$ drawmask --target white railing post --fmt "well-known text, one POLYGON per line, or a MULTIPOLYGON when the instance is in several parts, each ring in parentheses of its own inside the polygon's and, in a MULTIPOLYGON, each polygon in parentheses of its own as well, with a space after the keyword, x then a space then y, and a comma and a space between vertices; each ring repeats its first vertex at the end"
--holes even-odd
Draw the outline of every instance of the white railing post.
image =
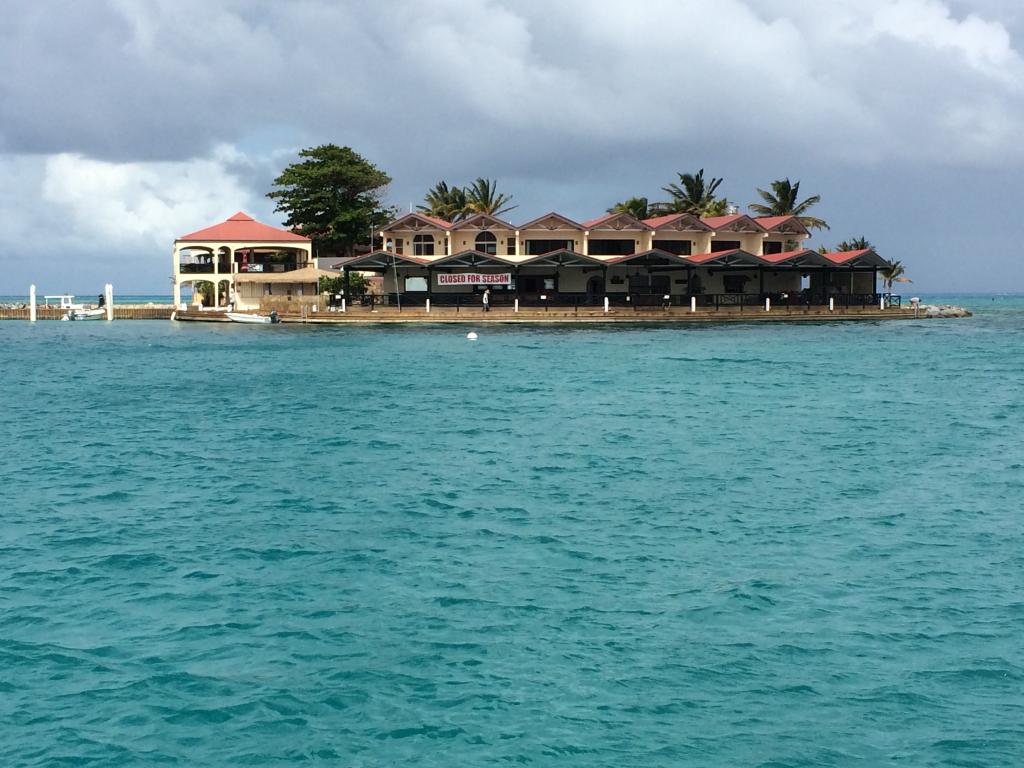
POLYGON ((425 307, 426 309, 426 313, 429 314, 431 310, 431 303, 430 298, 427 298, 425 307))
POLYGON ((30 286, 30 322, 37 322, 37 304, 36 287, 34 284, 30 286))
POLYGON ((879 301, 879 309, 881 310, 885 310, 885 296, 881 294, 879 301))
POLYGON ((347 301, 346 297, 343 297, 341 301, 341 312, 346 312, 346 301, 347 301))
POLYGON ((690 303, 690 309, 691 313, 695 313, 697 308, 697 301, 695 296, 691 296, 690 303))
POLYGON ((770 297, 766 297, 765 302, 765 310, 766 312, 770 312, 771 306, 771 302, 770 297))
POLYGON ((832 312, 834 311, 834 297, 830 297, 829 300, 829 311, 832 312))
POLYGON ((106 318, 109 322, 114 319, 113 292, 112 284, 108 283, 104 287, 106 318))
POLYGON ((606 295, 603 302, 604 306, 604 312, 606 315, 609 311, 609 306, 610 304, 609 299, 606 295))
POLYGON ((514 301, 514 312, 517 313, 519 312, 519 299, 517 296, 514 301))

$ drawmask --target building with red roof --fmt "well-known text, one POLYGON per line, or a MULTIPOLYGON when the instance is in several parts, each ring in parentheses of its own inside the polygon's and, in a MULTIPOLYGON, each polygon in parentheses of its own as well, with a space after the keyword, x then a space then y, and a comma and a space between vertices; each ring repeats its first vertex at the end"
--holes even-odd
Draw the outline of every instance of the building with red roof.
POLYGON ((323 274, 330 274, 317 269, 314 262, 311 239, 298 233, 259 222, 243 212, 239 212, 222 222, 178 237, 173 247, 173 293, 175 306, 181 306, 181 287, 191 287, 194 301, 201 302, 204 292, 215 310, 229 304, 238 309, 257 309, 269 303, 281 303, 283 308, 304 296, 316 299, 318 278, 323 274))
MULTIPOLYGON (((489 214, 476 214, 454 222, 411 211, 378 230, 381 248, 351 259, 336 260, 335 270, 379 276, 380 291, 405 304, 473 302, 486 288, 495 305, 520 301, 539 305, 608 303, 623 305, 695 304, 714 306, 762 305, 767 300, 808 305, 835 302, 878 304, 877 272, 888 263, 872 250, 820 254, 802 246, 810 234, 795 216, 753 217, 741 213, 703 218, 687 213, 665 214, 640 221, 627 213, 608 213, 580 222, 553 211, 518 225, 489 214)), ((316 269, 310 238, 256 221, 242 212, 225 221, 178 238, 174 247, 175 302, 180 302, 180 285, 214 284, 214 307, 230 302, 242 309, 282 309, 319 302, 317 281, 321 276, 340 274, 316 269)))

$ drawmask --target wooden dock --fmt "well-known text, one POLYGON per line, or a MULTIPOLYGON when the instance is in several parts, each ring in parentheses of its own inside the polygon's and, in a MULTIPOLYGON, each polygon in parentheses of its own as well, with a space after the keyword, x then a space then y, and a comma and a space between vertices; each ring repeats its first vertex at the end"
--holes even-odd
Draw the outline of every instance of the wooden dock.
MULTIPOLYGON (((774 307, 769 311, 753 307, 690 310, 684 307, 625 309, 614 309, 606 313, 600 308, 523 308, 517 313, 511 308, 501 307, 485 312, 478 308, 457 310, 452 307, 433 307, 429 313, 422 307, 398 309, 394 307, 378 307, 372 310, 364 307, 354 307, 345 312, 278 313, 282 322, 319 325, 350 324, 407 324, 422 323, 457 324, 558 324, 607 323, 611 324, 662 323, 771 322, 873 321, 915 318, 915 310, 908 308, 857 307, 830 312, 827 307, 774 307)), ((187 310, 175 313, 175 319, 186 322, 230 322, 223 312, 187 310)))
MULTIPOLYGON (((170 320, 173 312, 173 305, 134 305, 114 306, 114 320, 170 320)), ((14 308, 0 308, 0 320, 30 320, 30 309, 26 306, 14 308)), ((37 306, 37 320, 61 320, 67 312, 57 307, 37 306)))

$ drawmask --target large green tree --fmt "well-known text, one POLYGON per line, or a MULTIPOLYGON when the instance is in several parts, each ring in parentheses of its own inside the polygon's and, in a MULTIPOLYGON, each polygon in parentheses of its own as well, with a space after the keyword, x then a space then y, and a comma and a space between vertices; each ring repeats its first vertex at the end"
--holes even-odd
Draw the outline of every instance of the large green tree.
POLYGON ((724 179, 718 178, 713 178, 705 180, 703 167, 696 174, 686 173, 678 173, 678 183, 671 183, 662 189, 672 197, 669 206, 670 212, 677 213, 688 213, 700 216, 720 215, 728 208, 728 200, 716 197, 716 191, 724 179))
POLYGON ((467 212, 471 214, 482 213, 496 216, 516 208, 516 205, 511 205, 512 197, 497 192, 497 182, 484 178, 478 178, 474 183, 465 189, 467 212))
POLYGON ((266 195, 277 202, 275 210, 287 214, 285 225, 312 239, 319 250, 344 255, 351 255, 356 244, 367 242, 372 229, 380 226, 394 217, 394 211, 383 206, 381 201, 383 190, 392 180, 389 176, 350 148, 327 144, 299 151, 300 162, 290 164, 274 181, 274 190, 266 195))
POLYGON ((650 217, 650 209, 647 197, 632 197, 624 201, 617 203, 606 211, 610 214, 624 213, 632 216, 637 219, 642 220, 650 217))
POLYGON ((447 182, 442 180, 429 190, 424 198, 424 204, 417 206, 419 211, 428 215, 452 222, 465 218, 467 214, 467 197, 466 192, 463 188, 455 186, 449 186, 447 182))
POLYGON ((798 202, 800 182, 793 183, 788 178, 771 182, 771 192, 758 188, 757 191, 763 202, 759 203, 751 203, 748 207, 754 213, 761 216, 796 216, 807 229, 829 229, 828 224, 822 219, 807 215, 806 211, 821 201, 820 195, 814 195, 798 202))

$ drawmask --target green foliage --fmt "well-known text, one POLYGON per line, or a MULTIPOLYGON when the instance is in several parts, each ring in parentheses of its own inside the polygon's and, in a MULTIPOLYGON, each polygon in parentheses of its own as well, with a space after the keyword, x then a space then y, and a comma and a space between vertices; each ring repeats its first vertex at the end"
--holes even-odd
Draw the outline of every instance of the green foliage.
POLYGON ((796 216, 807 229, 829 229, 828 225, 824 220, 811 216, 806 215, 806 211, 816 204, 820 202, 820 195, 814 195, 798 203, 800 182, 793 183, 788 178, 781 180, 777 180, 771 183, 771 192, 758 188, 757 191, 763 202, 750 204, 749 209, 758 216, 796 216))
POLYGON ((668 206, 668 212, 677 213, 689 213, 701 216, 723 215, 728 208, 729 202, 723 198, 718 198, 714 195, 724 179, 716 178, 705 181, 703 167, 696 174, 678 173, 679 183, 672 183, 662 189, 673 197, 668 206))
POLYGON ((452 222, 458 221, 466 217, 468 211, 466 190, 460 187, 450 187, 443 179, 427 192, 424 199, 424 205, 416 206, 419 211, 428 215, 452 222))
POLYGON ((495 216, 514 209, 516 205, 510 205, 512 197, 497 193, 497 182, 482 178, 478 178, 474 183, 465 189, 467 214, 483 213, 495 216))
POLYGON ((845 240, 838 244, 837 251, 849 251, 871 249, 873 248, 872 244, 865 238, 862 235, 861 237, 853 238, 849 240, 845 240))
POLYGON ((646 197, 632 197, 624 201, 617 203, 606 211, 610 214, 624 213, 632 216, 637 219, 642 220, 650 217, 650 213, 648 201, 646 197))
POLYGON ((340 275, 336 277, 330 277, 322 276, 319 280, 319 289, 321 293, 342 294, 349 297, 362 295, 366 292, 368 281, 363 275, 355 272, 350 272, 347 276, 348 280, 346 289, 345 275, 340 275))
POLYGON ((312 239, 319 250, 350 256, 356 243, 366 242, 371 229, 382 225, 395 216, 393 211, 381 206, 382 189, 391 182, 390 177, 350 148, 328 144, 302 150, 299 154, 301 161, 287 166, 274 182, 275 189, 266 195, 277 202, 275 211, 287 214, 285 225, 312 239))
POLYGON ((886 267, 879 270, 879 276, 882 278, 888 292, 891 292, 893 282, 898 278, 905 274, 905 268, 899 260, 894 260, 886 267))

